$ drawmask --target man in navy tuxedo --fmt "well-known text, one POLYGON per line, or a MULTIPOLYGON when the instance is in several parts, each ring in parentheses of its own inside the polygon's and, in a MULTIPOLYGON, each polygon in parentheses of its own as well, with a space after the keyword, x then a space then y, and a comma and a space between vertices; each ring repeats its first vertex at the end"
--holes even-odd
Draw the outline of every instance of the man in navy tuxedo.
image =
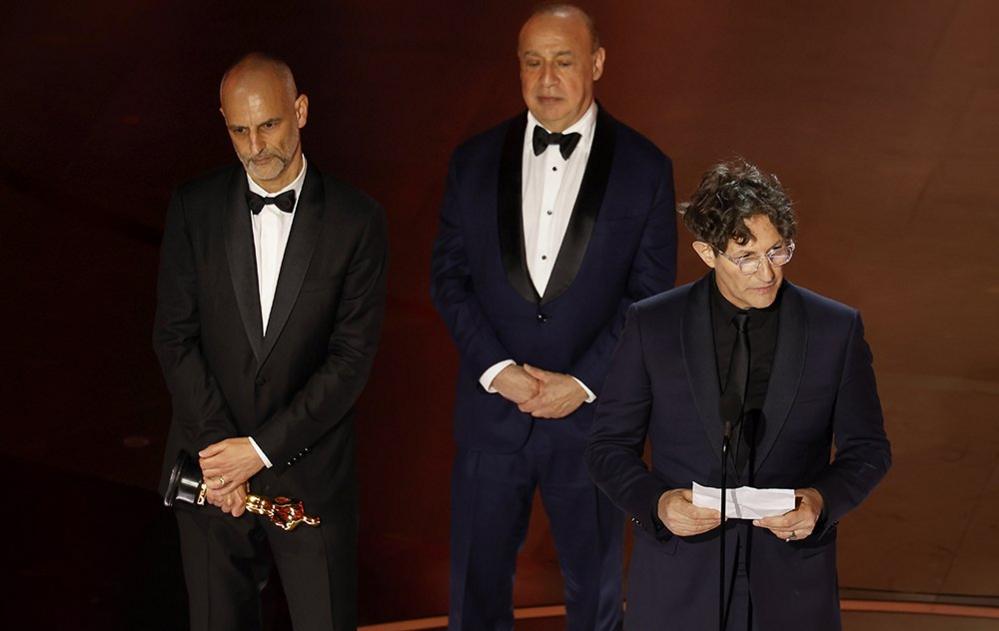
POLYGON ((522 90, 528 110, 461 145, 452 156, 432 264, 432 297, 457 345, 461 360, 454 415, 457 454, 453 470, 450 605, 450 629, 509 629, 512 625, 512 591, 516 554, 526 535, 533 493, 539 487, 562 568, 570 629, 612 629, 620 626, 621 515, 590 481, 582 456, 596 401, 600 398, 608 364, 630 303, 671 288, 675 277, 675 224, 671 162, 651 142, 617 121, 594 102, 593 85, 603 72, 605 54, 589 16, 571 5, 546 5, 534 13, 520 31, 518 52, 522 90))
POLYGON ((630 569, 626 629, 684 630, 718 628, 720 609, 724 610, 726 630, 840 629, 836 568, 836 527, 839 520, 862 501, 889 470, 890 455, 868 346, 858 311, 783 281, 783 267, 793 256, 796 225, 791 206, 777 179, 740 160, 718 165, 706 174, 691 201, 683 206, 684 222, 694 235, 693 249, 712 271, 702 279, 632 305, 605 383, 586 455, 595 483, 633 519, 635 538, 630 569), (722 528, 718 511, 692 505, 691 483, 719 486, 724 455, 729 485, 795 489, 796 508, 785 514, 754 521, 728 520, 722 528), (724 421, 734 423, 729 450, 722 451, 724 421), (720 592, 721 536, 725 546, 725 595, 720 592), (647 435, 652 447, 652 472, 641 461, 647 435), (835 439, 835 458, 830 461, 831 440, 835 439))

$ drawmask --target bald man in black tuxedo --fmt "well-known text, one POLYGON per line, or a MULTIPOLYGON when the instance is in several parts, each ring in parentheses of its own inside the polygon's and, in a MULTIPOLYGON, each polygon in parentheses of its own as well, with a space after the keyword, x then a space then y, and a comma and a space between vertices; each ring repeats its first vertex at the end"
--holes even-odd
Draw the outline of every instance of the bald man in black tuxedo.
POLYGON ((176 507, 194 631, 249 630, 261 628, 259 593, 274 563, 280 574, 295 631, 356 628, 356 582, 357 493, 353 406, 366 381, 375 352, 383 314, 387 247, 384 212, 373 200, 306 163, 298 131, 307 123, 309 99, 298 92, 290 68, 279 60, 252 53, 229 69, 221 84, 221 110, 240 165, 232 165, 179 187, 170 203, 162 246, 154 343, 172 399, 173 414, 165 457, 163 487, 178 451, 196 454, 209 489, 207 500, 218 508, 176 507), (247 481, 254 493, 301 498, 308 512, 321 517, 321 525, 286 532, 242 510, 247 481))

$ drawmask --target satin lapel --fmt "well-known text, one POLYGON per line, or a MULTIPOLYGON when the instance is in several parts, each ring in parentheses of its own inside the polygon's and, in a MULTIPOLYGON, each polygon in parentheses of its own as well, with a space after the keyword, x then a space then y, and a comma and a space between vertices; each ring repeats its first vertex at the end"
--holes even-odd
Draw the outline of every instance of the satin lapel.
POLYGON ((228 185, 224 238, 231 278, 240 316, 253 352, 259 366, 262 361, 262 323, 257 270, 250 212, 246 203, 246 193, 248 189, 245 172, 241 169, 235 169, 228 185))
POLYGON ((260 366, 266 361, 285 325, 297 299, 321 232, 325 201, 324 189, 320 173, 310 164, 304 181, 301 197, 295 209, 295 216, 282 262, 266 334, 264 338, 260 366))
POLYGON ((764 427, 763 434, 758 447, 754 470, 758 471, 772 449, 781 430, 786 422, 800 383, 805 361, 807 341, 807 323, 801 296, 797 289, 785 280, 779 313, 779 325, 775 355, 763 408, 764 427))
POLYGON ((715 356, 714 341, 709 302, 710 296, 710 278, 706 276, 691 287, 683 320, 683 355, 693 396, 708 439, 719 463, 721 463, 722 423, 719 410, 720 398, 720 389, 715 356))
POLYGON ((601 107, 598 111, 593 142, 587 164, 570 219, 541 304, 548 303, 566 291, 575 278, 580 268, 606 192, 612 165, 615 141, 614 121, 601 107))
POLYGON ((498 179, 498 197, 497 201, 498 227, 502 260, 509 282, 520 295, 530 302, 535 303, 539 301, 536 290, 530 279, 526 261, 522 209, 522 179, 523 143, 527 117, 526 112, 510 122, 502 149, 498 179))

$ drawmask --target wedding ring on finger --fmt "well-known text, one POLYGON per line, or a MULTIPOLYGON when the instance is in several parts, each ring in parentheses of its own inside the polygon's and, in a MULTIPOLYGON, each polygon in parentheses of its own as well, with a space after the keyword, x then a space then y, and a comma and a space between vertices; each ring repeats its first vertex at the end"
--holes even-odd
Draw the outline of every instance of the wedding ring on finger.
POLYGON ((784 541, 789 542, 796 539, 796 535, 794 530, 792 530, 790 535, 784 541))
POLYGON ((220 489, 224 487, 226 483, 224 476, 219 476, 218 479, 219 486, 217 487, 220 489))

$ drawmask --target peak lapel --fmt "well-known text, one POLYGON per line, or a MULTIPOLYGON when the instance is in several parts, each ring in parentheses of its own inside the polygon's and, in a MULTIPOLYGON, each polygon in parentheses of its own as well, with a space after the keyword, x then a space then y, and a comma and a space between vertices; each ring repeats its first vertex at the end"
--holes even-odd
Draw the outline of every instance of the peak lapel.
POLYGON ((683 355, 686 366, 691 389, 699 415, 704 425, 705 432, 720 465, 721 462, 722 432, 722 422, 719 409, 720 399, 720 388, 715 356, 714 339, 709 306, 711 281, 708 275, 691 287, 683 320, 683 355))
POLYGON ((262 322, 254 244, 250 212, 246 203, 246 193, 248 189, 245 172, 241 169, 234 169, 229 185, 225 213, 225 244, 230 273, 239 313, 251 347, 259 365, 262 360, 262 322))
POLYGON ((282 263, 268 324, 268 329, 263 341, 260 365, 266 362, 290 315, 298 296, 315 249, 322 226, 325 201, 324 189, 320 173, 310 163, 303 185, 301 197, 294 211, 295 215, 282 263))
POLYGON ((530 279, 526 260, 522 210, 522 179, 523 145, 527 119, 526 112, 511 121, 502 148, 498 180, 498 197, 497 202, 498 228, 502 260, 510 285, 526 300, 533 303, 540 301, 536 290, 530 279))
POLYGON ((585 171, 566 231, 541 303, 548 303, 566 291, 575 278, 580 268, 606 192, 612 165, 615 141, 614 120, 601 107, 598 111, 593 142, 585 171))
POLYGON ((801 296, 796 287, 785 281, 779 313, 779 325, 775 355, 763 408, 764 431, 755 461, 754 471, 758 471, 773 447, 779 434, 787 419, 799 386, 805 361, 807 341, 807 323, 801 296))

